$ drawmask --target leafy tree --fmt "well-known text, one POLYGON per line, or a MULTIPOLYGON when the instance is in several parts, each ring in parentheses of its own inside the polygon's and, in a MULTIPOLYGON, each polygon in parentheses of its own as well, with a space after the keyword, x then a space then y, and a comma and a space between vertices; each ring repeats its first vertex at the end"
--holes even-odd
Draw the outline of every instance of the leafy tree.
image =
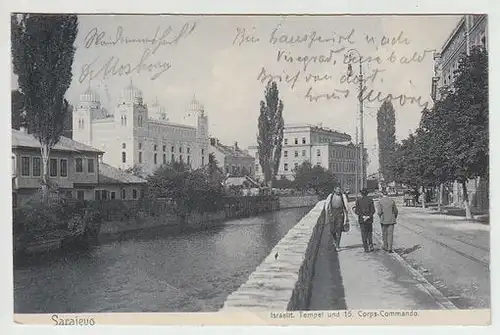
POLYGON ((297 189, 303 190, 307 190, 311 189, 315 191, 315 193, 323 197, 329 194, 335 187, 339 185, 338 181, 334 175, 329 171, 325 169, 319 165, 312 166, 310 162, 305 161, 295 170, 294 179, 294 184, 297 189))
POLYGON ((283 110, 284 106, 282 101, 279 97, 279 92, 276 83, 269 81, 265 90, 265 101, 260 101, 260 115, 258 121, 259 132, 257 136, 259 161, 264 175, 264 179, 267 185, 272 187, 272 181, 275 177, 278 171, 281 155, 284 123, 283 116, 283 110))
POLYGON ((142 178, 144 178, 145 175, 143 170, 141 166, 137 164, 136 164, 131 167, 126 169, 125 172, 132 174, 135 176, 142 178))
POLYGON ((59 141, 64 129, 64 121, 69 110, 69 104, 64 97, 72 79, 72 66, 75 50, 74 43, 78 30, 78 20, 76 15, 55 15, 24 14, 11 16, 11 25, 12 57, 14 72, 18 77, 19 91, 23 96, 24 105, 29 132, 37 138, 41 145, 42 169, 42 188, 45 200, 47 201, 49 185, 48 165, 51 149, 59 141))
POLYGON ((74 109, 73 105, 69 105, 68 107, 68 111, 64 119, 63 126, 63 133, 62 135, 68 138, 72 138, 73 130, 73 107, 74 109))
POLYGON ((450 154, 449 168, 453 177, 462 184, 467 217, 472 218, 470 210, 466 180, 478 177, 488 177, 489 173, 489 110, 488 89, 488 53, 481 47, 476 47, 471 50, 470 55, 462 58, 458 68, 451 93, 446 96, 444 103, 448 112, 451 124, 449 130, 451 139, 447 144, 446 149, 450 154))
POLYGON ((281 189, 288 189, 293 187, 294 185, 293 181, 292 181, 287 178, 283 176, 282 175, 280 179, 275 179, 275 181, 273 183, 274 187, 281 189))
POLYGON ((210 176, 205 169, 190 170, 188 166, 179 162, 174 162, 160 167, 152 175, 148 177, 149 195, 155 198, 166 198, 172 201, 176 212, 183 222, 185 222, 189 213, 196 211, 201 213, 206 212, 212 212, 222 208, 223 187, 220 184, 210 181, 210 176))
POLYGON ((11 128, 19 130, 21 126, 26 126, 25 112, 24 103, 24 97, 22 93, 18 90, 12 90, 11 93, 11 128))
POLYGON ((395 150, 396 139, 395 134, 395 111, 391 101, 384 101, 377 113, 377 129, 379 148, 379 163, 381 174, 386 182, 391 182, 394 178, 393 173, 390 168, 390 163, 395 150))
POLYGON ((465 55, 461 58, 453 85, 443 91, 442 99, 436 102, 432 109, 423 111, 420 125, 415 135, 412 135, 397 148, 391 165, 398 180, 411 185, 432 186, 440 185, 440 198, 442 195, 443 183, 456 180, 462 184, 466 214, 467 218, 472 218, 467 191, 467 181, 472 178, 479 177, 488 177, 489 154, 488 83, 488 59, 487 52, 481 47, 472 48, 469 56, 465 55))
POLYGON ((215 157, 214 153, 210 153, 208 159, 207 172, 209 176, 212 183, 220 184, 223 180, 224 178, 224 174, 223 170, 219 167, 219 163, 215 157))

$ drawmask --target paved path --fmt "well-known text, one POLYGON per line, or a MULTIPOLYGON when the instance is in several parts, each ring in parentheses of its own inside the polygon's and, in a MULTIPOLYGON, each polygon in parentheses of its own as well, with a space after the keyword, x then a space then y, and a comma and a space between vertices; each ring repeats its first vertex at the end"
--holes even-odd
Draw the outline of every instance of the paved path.
POLYGON ((490 308, 491 302, 491 286, 489 265, 490 259, 490 226, 470 221, 463 218, 452 216, 440 215, 428 209, 416 208, 399 207, 400 213, 395 231, 394 250, 416 269, 434 286, 458 307, 462 309, 475 308, 490 308))
MULTIPOLYGON (((341 250, 337 253, 332 246, 332 239, 328 229, 324 231, 320 247, 312 285, 312 291, 309 310, 356 309, 432 309, 455 308, 452 304, 445 298, 416 271, 412 268, 397 254, 388 254, 380 249, 380 243, 375 239, 375 253, 365 253, 361 243, 361 234, 355 216, 351 214, 351 232, 342 235, 341 250)), ((373 226, 379 226, 376 221, 373 226)))

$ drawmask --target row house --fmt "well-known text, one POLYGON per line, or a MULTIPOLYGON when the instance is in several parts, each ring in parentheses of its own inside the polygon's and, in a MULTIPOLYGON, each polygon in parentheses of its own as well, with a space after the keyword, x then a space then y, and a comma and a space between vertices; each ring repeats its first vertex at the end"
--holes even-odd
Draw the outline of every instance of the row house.
MULTIPOLYGON (((120 193, 120 199, 130 199, 139 198, 146 186, 146 181, 135 176, 124 178, 123 174, 131 175, 115 168, 109 167, 100 162, 102 156, 104 152, 68 138, 62 136, 59 141, 51 150, 49 162, 49 183, 56 188, 60 196, 82 200, 116 199, 120 193), (133 187, 136 191, 134 196, 133 187)), ((40 152, 40 144, 36 138, 24 130, 18 130, 12 129, 12 187, 13 205, 16 206, 27 202, 40 190, 43 170, 42 165, 43 164, 40 152)))

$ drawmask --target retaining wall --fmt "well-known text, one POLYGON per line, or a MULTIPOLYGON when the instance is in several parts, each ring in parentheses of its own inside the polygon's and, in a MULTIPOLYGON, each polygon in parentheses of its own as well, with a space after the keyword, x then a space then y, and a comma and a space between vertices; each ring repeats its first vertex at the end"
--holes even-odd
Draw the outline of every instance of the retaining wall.
POLYGON ((307 308, 310 296, 312 278, 318 250, 324 226, 324 201, 319 201, 313 209, 300 220, 274 248, 268 256, 249 277, 247 282, 242 285, 239 289, 228 296, 221 311, 233 311, 237 310, 248 311, 266 311, 270 310, 277 311, 303 310, 307 308))
POLYGON ((279 201, 280 210, 281 209, 291 208, 308 207, 313 206, 319 201, 318 196, 314 195, 307 195, 305 196, 280 196, 279 201))

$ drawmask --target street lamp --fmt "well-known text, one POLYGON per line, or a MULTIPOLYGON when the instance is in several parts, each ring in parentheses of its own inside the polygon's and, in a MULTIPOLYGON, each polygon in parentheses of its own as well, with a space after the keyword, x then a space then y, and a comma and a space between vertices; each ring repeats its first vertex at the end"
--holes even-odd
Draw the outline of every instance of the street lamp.
MULTIPOLYGON (((359 96, 358 94, 360 121, 360 131, 359 156, 359 161, 361 169, 361 183, 360 188, 362 189, 366 187, 366 182, 364 162, 364 137, 363 114, 363 100, 362 96, 363 88, 363 78, 362 57, 360 53, 357 49, 349 49, 346 54, 357 53, 359 60, 359 96)), ((353 70, 351 62, 348 62, 347 77, 353 77, 353 70)), ((349 57, 350 61, 351 61, 351 57, 349 57)))

